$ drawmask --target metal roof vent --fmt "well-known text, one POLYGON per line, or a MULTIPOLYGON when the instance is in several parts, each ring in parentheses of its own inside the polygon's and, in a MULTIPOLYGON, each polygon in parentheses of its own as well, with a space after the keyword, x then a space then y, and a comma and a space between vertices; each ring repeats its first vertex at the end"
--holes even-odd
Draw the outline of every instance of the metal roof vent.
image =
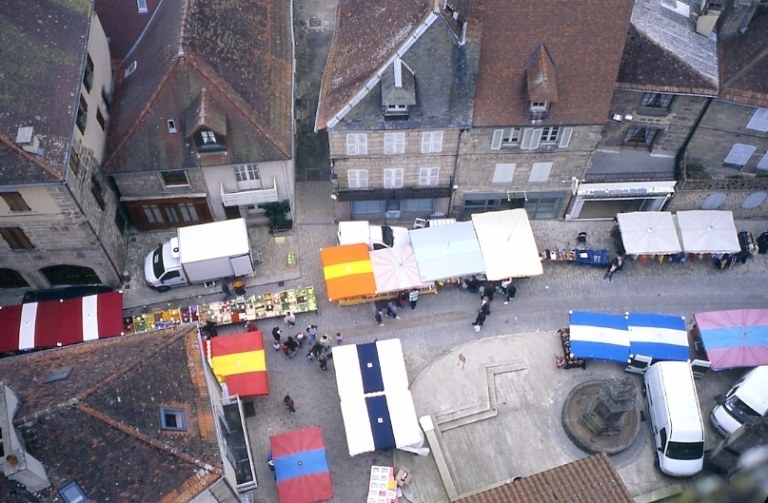
POLYGON ((16 143, 26 151, 38 155, 43 155, 43 150, 40 146, 39 138, 34 133, 34 128, 30 126, 28 127, 20 127, 17 132, 16 143))

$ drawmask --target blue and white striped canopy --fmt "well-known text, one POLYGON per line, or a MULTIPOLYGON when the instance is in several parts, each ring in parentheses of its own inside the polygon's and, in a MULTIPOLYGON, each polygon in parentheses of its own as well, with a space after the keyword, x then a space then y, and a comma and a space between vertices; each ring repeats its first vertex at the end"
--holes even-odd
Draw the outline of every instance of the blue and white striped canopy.
POLYGON ((376 450, 419 445, 423 439, 410 393, 401 344, 398 338, 372 343, 338 346, 333 349, 333 356, 341 407, 347 438, 349 452, 351 456, 376 450))
POLYGON ((651 357, 655 360, 687 361, 689 357, 689 347, 687 330, 685 318, 680 316, 642 313, 628 313, 628 323, 630 346, 629 351, 630 357, 642 355, 651 357))
POLYGON ((584 359, 598 359, 626 363, 629 355, 629 334, 627 326, 627 318, 623 315, 596 313, 581 311, 571 311, 569 315, 570 319, 570 352, 572 357, 584 359))

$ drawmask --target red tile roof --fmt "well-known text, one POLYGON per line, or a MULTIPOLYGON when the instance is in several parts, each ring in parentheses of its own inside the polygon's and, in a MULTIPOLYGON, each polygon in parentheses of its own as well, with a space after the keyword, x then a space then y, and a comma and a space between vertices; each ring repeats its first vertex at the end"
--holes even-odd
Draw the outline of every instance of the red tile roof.
POLYGON ((606 454, 599 454, 582 459, 539 473, 458 499, 455 503, 634 503, 634 499, 629 492, 606 454))
POLYGON ((557 77, 557 103, 549 108, 548 124, 602 124, 606 119, 616 83, 616 79, 633 6, 633 0, 585 0, 577 2, 564 2, 557 0, 485 0, 483 4, 480 64, 474 107, 474 126, 526 125, 526 65, 542 43, 551 57, 557 77))

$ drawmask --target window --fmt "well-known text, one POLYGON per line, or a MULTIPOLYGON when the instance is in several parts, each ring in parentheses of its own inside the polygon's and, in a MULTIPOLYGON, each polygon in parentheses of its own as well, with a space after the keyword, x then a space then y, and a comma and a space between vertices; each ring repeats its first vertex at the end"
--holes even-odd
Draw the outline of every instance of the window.
POLYGON ((547 182, 549 178, 551 169, 554 163, 551 162, 540 162, 536 163, 533 163, 528 181, 530 183, 540 183, 547 182))
POLYGON ((766 193, 761 191, 750 194, 744 201, 741 206, 742 209, 752 209, 757 208, 762 205, 768 196, 766 193))
POLYGON ((746 127, 750 129, 757 130, 763 132, 768 132, 768 108, 758 108, 754 113, 752 117, 746 127))
POLYGON ((418 186, 436 186, 438 183, 439 171, 439 167, 424 167, 419 169, 419 179, 418 186))
POLYGON ((758 163, 757 168, 760 170, 768 170, 768 151, 761 159, 758 163))
POLYGON ((11 249, 34 249, 33 245, 22 229, 18 227, 4 227, 0 229, 0 236, 2 236, 11 249))
POLYGON ((74 148, 71 148, 70 153, 69 164, 72 171, 76 175, 79 171, 79 156, 74 148))
POLYGON ((546 127, 542 129, 542 133, 540 143, 549 145, 557 143, 558 135, 559 131, 559 127, 555 126, 550 127, 546 127))
POLYGON ((422 139, 421 152, 422 154, 431 153, 439 153, 442 151, 443 131, 435 131, 433 132, 426 132, 422 133, 422 139))
POLYGON ((404 199, 400 201, 400 207, 403 212, 416 212, 429 213, 431 214, 434 210, 434 199, 404 199))
POLYGON ((529 110, 532 112, 544 112, 547 110, 547 106, 548 106, 547 102, 533 101, 531 101, 529 106, 529 110))
POLYGON ((388 104, 385 108, 384 112, 386 116, 392 117, 396 117, 407 116, 409 113, 408 105, 394 104, 388 104))
POLYGON ((210 130, 202 129, 195 136, 196 143, 198 152, 216 152, 223 151, 227 148, 223 137, 218 136, 214 131, 210 130))
POLYGON ((125 69, 124 74, 124 78, 126 78, 132 74, 137 68, 137 61, 133 61, 130 66, 125 69))
POLYGON ((80 487, 75 481, 69 481, 63 485, 57 490, 64 503, 87 503, 89 500, 80 487))
POLYGON ((31 208, 27 204, 22 196, 19 192, 2 192, 0 196, 9 207, 10 211, 15 212, 24 212, 31 211, 31 208))
POLYGON ((106 204, 103 195, 103 189, 98 178, 96 174, 93 174, 91 178, 91 192, 100 208, 104 211, 106 204))
POLYGON ((50 383, 65 380, 69 377, 73 370, 73 367, 65 367, 57 370, 47 375, 42 383, 50 383))
POLYGON ((754 152, 756 151, 756 147, 749 145, 736 143, 733 146, 729 153, 724 160, 724 164, 739 167, 745 166, 754 152))
POLYGON ((17 270, 6 268, 0 268, 0 288, 21 288, 30 286, 17 270))
POLYGON ((657 93, 653 93, 649 92, 644 94, 641 100, 641 106, 643 107, 668 109, 671 103, 673 96, 672 94, 657 93))
POLYGON ((403 187, 403 183, 404 171, 401 167, 397 169, 384 169, 383 175, 383 183, 385 188, 399 188, 403 187))
POLYGON ((180 431, 186 431, 187 427, 187 419, 185 411, 181 409, 161 407, 160 410, 160 417, 161 429, 165 430, 180 431))
POLYGON ((137 3, 138 13, 147 13, 148 9, 146 0, 137 0, 137 3))
POLYGON ((84 133, 86 127, 87 119, 87 113, 88 107, 87 103, 82 95, 80 97, 79 104, 76 121, 76 124, 81 133, 85 134, 84 133))
POLYGON ((525 128, 523 132, 521 141, 520 148, 524 150, 533 150, 538 148, 541 138, 543 130, 541 129, 525 128))
POLYGON ((530 220, 552 219, 557 218, 562 203, 563 193, 541 193, 539 194, 529 194, 524 204, 528 216, 530 220))
POLYGON ((725 201, 727 197, 725 193, 713 193, 708 196, 702 203, 701 208, 703 210, 712 210, 720 208, 725 201))
POLYGON ((628 129, 624 139, 624 144, 633 146, 650 148, 659 131, 659 128, 633 126, 628 129))
POLYGON ((384 201, 378 200, 374 200, 370 201, 352 201, 352 213, 355 214, 376 213, 380 213, 385 211, 386 205, 384 201))
POLYGON ((353 170, 348 170, 348 188, 352 189, 367 188, 368 186, 368 170, 360 169, 353 170))
POLYGON ((100 109, 98 107, 97 109, 97 115, 96 117, 99 124, 102 130, 106 129, 105 128, 105 119, 100 109))
POLYGON ((494 175, 493 173, 492 183, 511 183, 513 179, 516 166, 516 164, 503 163, 499 163, 495 165, 494 175))
POLYGON ((176 124, 174 119, 168 119, 167 122, 167 129, 169 133, 177 133, 177 131, 176 124))
POLYGON ((161 179, 164 187, 168 188, 171 187, 189 187, 189 182, 185 170, 177 170, 175 171, 164 171, 160 172, 161 179))
POLYGON ((367 155, 367 134, 364 133, 360 134, 346 134, 346 151, 347 155, 367 155))
POLYGON ((92 88, 94 77, 94 64, 89 54, 87 54, 86 66, 82 81, 86 91, 90 92, 92 88))
POLYGON ((234 171, 237 182, 243 182, 256 181, 260 179, 258 165, 256 164, 246 164, 242 165, 234 166, 234 171))
POLYGON ((491 145, 491 150, 498 150, 504 147, 519 147, 521 130, 520 128, 510 128, 508 129, 495 129, 493 135, 491 145))
POLYGON ((400 154, 404 154, 405 137, 405 133, 384 133, 384 154, 391 155, 400 154))

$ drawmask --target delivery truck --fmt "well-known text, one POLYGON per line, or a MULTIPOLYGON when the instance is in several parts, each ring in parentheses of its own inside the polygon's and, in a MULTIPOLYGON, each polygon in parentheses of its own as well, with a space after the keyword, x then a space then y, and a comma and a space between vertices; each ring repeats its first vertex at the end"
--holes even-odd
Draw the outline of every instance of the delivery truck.
POLYGON ((337 236, 339 245, 345 245, 361 243, 367 244, 371 250, 376 250, 384 248, 390 248, 409 245, 411 244, 408 228, 385 225, 377 225, 371 224, 367 221, 343 221, 338 223, 338 232, 337 236))
POLYGON ((145 279, 148 284, 159 291, 166 291, 170 288, 195 283, 201 283, 223 278, 244 276, 253 273, 254 268, 245 220, 241 218, 232 220, 182 227, 177 230, 177 236, 160 245, 148 254, 145 260, 145 279))

